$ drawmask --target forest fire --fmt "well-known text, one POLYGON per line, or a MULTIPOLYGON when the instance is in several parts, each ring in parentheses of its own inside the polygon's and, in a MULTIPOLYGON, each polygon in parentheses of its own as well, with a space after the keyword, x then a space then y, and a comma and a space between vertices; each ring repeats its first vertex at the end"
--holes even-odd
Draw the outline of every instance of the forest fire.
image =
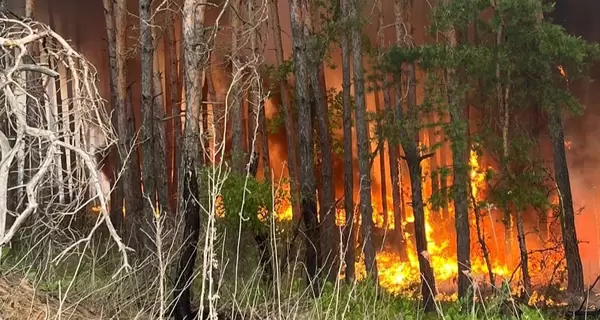
MULTIPOLYGON (((505 242, 501 237, 504 225, 496 222, 497 209, 485 202, 486 169, 481 167, 479 154, 472 149, 469 160, 472 198, 481 209, 475 211, 471 204, 470 215, 472 239, 477 239, 476 214, 479 214, 481 232, 486 232, 491 235, 484 237, 490 253, 490 263, 495 280, 495 287, 510 281, 511 288, 516 292, 521 288, 518 264, 513 263, 509 257, 503 257, 505 242)), ((380 285, 392 294, 418 294, 417 285, 420 280, 418 256, 414 249, 414 240, 406 228, 414 222, 410 203, 406 203, 406 215, 402 224, 407 248, 405 261, 393 246, 386 241, 376 246, 382 248, 376 255, 380 285)), ((448 300, 456 300, 457 296, 454 287, 458 270, 454 240, 455 235, 444 226, 453 220, 443 222, 429 204, 425 208, 425 227, 428 243, 427 257, 433 267, 439 295, 437 299, 448 300)), ((550 248, 541 245, 529 251, 533 254, 537 252, 543 253, 544 257, 530 261, 533 278, 540 279, 539 284, 544 284, 548 277, 559 277, 555 274, 565 271, 560 254, 553 253, 550 248)), ((471 275, 473 281, 490 284, 488 265, 481 253, 480 243, 473 241, 471 275)), ((393 210, 388 210, 387 229, 385 229, 383 214, 374 204, 373 217, 374 225, 380 230, 391 235, 395 229, 393 210)), ((355 263, 358 281, 364 279, 366 274, 362 253, 355 263)), ((276 217, 278 221, 288 221, 292 219, 292 208, 287 204, 276 217)), ((341 228, 345 222, 344 209, 336 208, 336 225, 341 228)), ((535 302, 546 299, 541 295, 536 294, 535 302)), ((447 207, 451 215, 453 210, 451 202, 447 207)), ((424 189, 431 190, 431 185, 424 185, 424 189)), ((358 227, 362 220, 357 217, 358 227)), ((407 185, 402 189, 406 190, 411 187, 407 185)))

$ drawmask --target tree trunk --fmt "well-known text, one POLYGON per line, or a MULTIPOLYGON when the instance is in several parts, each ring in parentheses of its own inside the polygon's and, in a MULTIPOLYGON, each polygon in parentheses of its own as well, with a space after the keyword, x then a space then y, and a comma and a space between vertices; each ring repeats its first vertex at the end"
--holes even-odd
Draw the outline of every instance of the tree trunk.
POLYGON ((561 208, 561 228, 565 255, 567 266, 568 282, 567 289, 570 293, 579 295, 584 293, 584 279, 580 254, 579 250, 576 230, 575 219, 569 173, 567 163, 564 140, 564 136, 562 118, 559 110, 555 110, 550 113, 550 125, 549 129, 553 147, 555 179, 558 189, 561 208))
MULTIPOLYGON (((110 83, 111 99, 111 122, 114 127, 118 128, 119 105, 117 104, 118 100, 118 75, 117 60, 119 59, 116 47, 116 39, 115 14, 113 6, 113 1, 107 0, 103 0, 105 18, 109 53, 110 83)), ((123 203, 123 181, 115 179, 117 185, 111 195, 110 212, 111 210, 111 220, 116 229, 121 230, 123 219, 122 209, 123 203)), ((113 168, 115 175, 121 171, 123 165, 122 160, 119 154, 118 145, 112 148, 111 153, 113 168)))
POLYGON ((139 0, 140 29, 141 72, 141 105, 142 123, 141 127, 142 167, 142 178, 144 197, 142 201, 143 205, 143 213, 138 222, 140 227, 146 228, 150 220, 154 215, 153 208, 155 204, 156 196, 156 164, 155 166, 156 153, 154 147, 154 117, 153 76, 153 44, 151 26, 151 8, 150 0, 139 0))
MULTIPOLYGON (((508 167, 509 151, 510 111, 508 101, 504 99, 504 89, 502 85, 502 75, 500 61, 501 57, 498 57, 498 61, 496 65, 496 99, 498 109, 502 111, 502 157, 501 161, 502 169, 506 174, 508 167)), ((513 236, 512 232, 513 226, 511 213, 507 206, 503 211, 504 234, 505 242, 504 246, 505 250, 505 261, 508 265, 512 265, 512 246, 513 236)), ((502 44, 504 23, 501 19, 500 29, 496 33, 496 45, 499 49, 502 44)), ((497 0, 493 0, 494 9, 498 11, 498 5, 497 0)))
MULTIPOLYGON (((295 124, 290 102, 287 79, 281 78, 279 81, 279 88, 282 106, 284 113, 288 160, 288 168, 290 184, 290 193, 292 209, 292 214, 294 218, 299 217, 300 211, 298 204, 300 198, 298 193, 299 187, 298 158, 296 144, 296 140, 294 136, 295 132, 295 124)), ((284 61, 283 54, 283 46, 281 36, 281 32, 278 7, 278 0, 270 0, 269 5, 269 10, 276 55, 275 67, 278 71, 284 61)))
MULTIPOLYGON (((470 234, 468 212, 468 157, 467 142, 466 138, 468 134, 464 109, 462 105, 462 99, 457 95, 458 83, 456 71, 449 67, 446 71, 446 77, 447 95, 450 117, 450 125, 452 129, 449 133, 451 139, 452 157, 454 171, 453 180, 454 184, 453 193, 457 247, 458 281, 458 295, 459 299, 468 299, 467 295, 471 282, 469 277, 471 272, 470 249, 470 234)), ((451 26, 445 33, 448 43, 451 48, 455 48, 457 44, 455 29, 451 26)))
POLYGON ((177 272, 179 276, 174 288, 175 314, 175 320, 192 319, 196 318, 191 309, 192 294, 190 289, 195 263, 200 226, 200 207, 197 199, 201 199, 201 179, 196 178, 202 167, 199 144, 199 140, 201 136, 199 125, 202 96, 201 84, 203 67, 202 62, 208 52, 200 51, 204 46, 200 45, 204 40, 203 31, 206 6, 206 0, 185 0, 183 7, 182 29, 183 33, 184 70, 186 105, 185 127, 182 146, 183 154, 183 164, 179 189, 183 191, 183 196, 179 206, 179 212, 185 214, 184 239, 182 246, 182 254, 179 260, 179 266, 177 272))
POLYGON ((305 17, 305 22, 311 33, 311 37, 309 38, 308 51, 309 80, 313 98, 314 97, 319 146, 321 158, 321 179, 320 183, 321 187, 319 197, 320 213, 321 259, 326 277, 327 281, 334 282, 337 278, 337 274, 338 252, 337 245, 339 241, 335 220, 335 189, 333 177, 333 159, 331 135, 329 124, 329 118, 325 93, 326 87, 324 76, 324 70, 322 62, 324 57, 324 53, 319 45, 309 40, 317 38, 319 32, 318 27, 319 21, 315 12, 316 8, 308 8, 309 12, 305 17))
POLYGON ((136 134, 135 121, 133 114, 133 102, 131 85, 125 88, 124 113, 124 136, 128 139, 124 141, 124 152, 121 157, 129 155, 129 157, 123 176, 124 183, 123 187, 126 212, 126 229, 129 234, 129 241, 134 247, 138 247, 142 245, 143 239, 148 237, 141 230, 139 224, 140 215, 142 215, 143 203, 141 184, 141 176, 140 159, 137 147, 137 141, 133 138, 136 134))
POLYGON ((525 235, 523 223, 522 214, 519 209, 516 214, 519 249, 520 249, 520 260, 522 275, 522 282, 524 290, 528 294, 532 294, 531 287, 531 281, 529 272, 528 259, 528 255, 525 235))
MULTIPOLYGON (((555 179, 559 195, 559 201, 561 208, 561 229, 567 267, 568 282, 567 287, 568 292, 575 295, 580 295, 584 293, 584 278, 576 231, 575 218, 568 166, 566 156, 562 117, 560 110, 552 110, 549 114, 549 128, 551 140, 553 148, 553 158, 555 179)), ((538 23, 542 23, 543 15, 540 4, 537 16, 538 23)), ((560 19, 558 14, 555 19, 560 19)))
MULTIPOLYGON (((343 103, 343 137, 344 159, 344 200, 345 224, 342 244, 344 245, 345 261, 346 266, 345 273, 346 280, 349 284, 354 281, 355 273, 355 254, 354 231, 354 194, 353 169, 354 169, 352 144, 352 115, 351 86, 350 52, 349 37, 348 33, 343 33, 341 38, 343 85, 342 93, 343 103)), ((342 17, 348 17, 348 0, 341 0, 342 17)))
POLYGON ((169 203, 168 188, 168 173, 166 162, 168 146, 165 131, 165 92, 163 88, 159 62, 159 53, 158 48, 159 38, 155 31, 151 35, 154 40, 153 48, 153 94, 154 98, 153 105, 153 141, 154 156, 156 192, 159 207, 161 212, 171 212, 169 203))
POLYGON ((241 85, 242 77, 240 50, 240 39, 242 24, 241 19, 242 13, 240 4, 240 0, 232 0, 230 10, 230 16, 232 36, 231 45, 231 62, 232 66, 231 91, 228 98, 229 110, 231 119, 232 133, 231 159, 233 171, 239 174, 243 173, 246 156, 243 132, 244 123, 242 114, 243 110, 242 98, 243 94, 241 85))
POLYGON ((272 182, 272 176, 270 161, 270 157, 268 136, 269 132, 268 131, 268 125, 266 117, 266 111, 264 101, 261 101, 261 106, 259 110, 260 133, 262 138, 262 151, 263 175, 266 182, 272 182))
POLYGON ((351 31, 353 58, 354 74, 355 114, 360 184, 360 211, 362 222, 363 246, 365 265, 368 274, 375 280, 377 280, 377 271, 376 258, 374 248, 372 241, 372 228, 373 224, 372 215, 371 182, 370 161, 370 146, 368 125, 366 119, 366 110, 364 80, 364 71, 363 64, 361 27, 359 23, 360 16, 359 11, 358 0, 351 0, 349 3, 349 16, 352 21, 351 31))
POLYGON ((407 164, 409 169, 411 184, 412 204, 414 217, 416 248, 419 264, 419 270, 421 274, 421 292, 423 300, 423 307, 426 312, 434 311, 435 307, 435 303, 436 287, 434 273, 429 259, 428 248, 425 226, 425 218, 424 205, 422 193, 422 175, 421 160, 418 154, 418 150, 415 143, 408 141, 402 145, 407 156, 407 164))
POLYGON ((315 295, 319 294, 318 272, 320 265, 319 256, 320 248, 319 229, 317 219, 315 174, 314 173, 314 159, 312 118, 308 85, 307 39, 310 34, 303 17, 309 13, 306 2, 299 0, 292 0, 289 2, 290 8, 290 16, 292 31, 294 70, 296 81, 296 103, 298 110, 299 145, 301 177, 301 197, 302 215, 306 230, 306 255, 305 260, 308 276, 309 286, 311 286, 315 295))
MULTIPOLYGON (((169 194, 171 195, 170 202, 171 210, 176 213, 177 203, 177 196, 178 192, 177 185, 180 160, 181 160, 180 148, 181 130, 181 109, 179 91, 180 86, 178 72, 178 59, 176 45, 174 20, 166 26, 166 41, 167 49, 165 54, 167 58, 167 74, 169 82, 170 92, 170 112, 172 127, 169 139, 172 143, 171 157, 168 158, 171 163, 169 194)), ((175 14, 172 19, 175 20, 175 14)))

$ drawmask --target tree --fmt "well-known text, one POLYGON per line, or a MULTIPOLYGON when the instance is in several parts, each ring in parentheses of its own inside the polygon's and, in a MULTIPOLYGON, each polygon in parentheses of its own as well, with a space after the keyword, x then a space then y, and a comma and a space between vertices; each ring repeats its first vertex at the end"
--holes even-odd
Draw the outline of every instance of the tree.
POLYGON ((369 133, 366 114, 364 75, 361 29, 358 0, 351 0, 348 7, 349 11, 349 17, 352 21, 351 31, 354 74, 355 114, 356 129, 358 152, 358 160, 360 188, 359 192, 360 196, 360 201, 359 205, 362 222, 361 224, 364 244, 362 244, 365 260, 365 264, 367 272, 373 279, 377 279, 377 271, 376 258, 374 248, 372 241, 372 228, 373 224, 372 217, 371 181, 370 162, 371 151, 369 140, 369 133))
MULTIPOLYGON (((142 178, 144 194, 145 199, 142 203, 144 208, 142 216, 148 219, 154 215, 153 209, 156 196, 156 168, 154 160, 156 156, 153 143, 154 137, 153 123, 154 119, 153 74, 153 44, 151 26, 151 5, 150 0, 141 0, 139 3, 140 27, 141 74, 141 101, 142 123, 141 129, 142 167, 142 178)), ((146 219, 142 219, 139 223, 139 227, 145 227, 146 219)))
MULTIPOLYGON (((459 299, 466 299, 471 284, 470 275, 471 270, 469 217, 468 194, 468 157, 467 142, 466 138, 468 135, 467 125, 468 119, 465 118, 465 111, 464 100, 461 96, 460 86, 457 71, 452 65, 446 69, 446 88, 448 108, 450 117, 450 122, 446 127, 446 131, 451 140, 452 157, 453 167, 453 182, 452 195, 454 206, 457 249, 458 279, 458 293, 459 299)), ((451 24, 445 26, 444 35, 446 39, 449 50, 455 50, 457 46, 457 36, 455 27, 451 24)), ((441 3, 445 5, 451 5, 454 0, 445 0, 441 3)))
MULTIPOLYGON (((345 273, 346 281, 351 284, 354 279, 355 273, 354 213, 354 191, 353 172, 354 166, 352 146, 352 105, 350 88, 351 84, 350 54, 351 56, 349 34, 346 32, 342 32, 341 40, 343 85, 343 128, 344 170, 344 200, 345 222, 342 245, 344 245, 345 261, 346 266, 345 273)), ((347 19, 348 15, 348 0, 340 0, 341 4, 342 17, 347 19)), ((348 21, 344 19, 345 25, 348 21)))
POLYGON ((231 148, 232 166, 235 172, 241 174, 244 170, 246 151, 244 140, 244 133, 243 129, 244 125, 242 114, 242 102, 243 93, 241 83, 243 76, 242 72, 241 49, 241 37, 243 10, 240 0, 233 0, 230 5, 231 35, 231 45, 230 62, 232 67, 231 90, 227 97, 231 118, 231 124, 232 136, 231 140, 232 146, 231 148))
POLYGON ((396 106, 393 110, 397 123, 392 124, 396 132, 403 149, 409 172, 411 187, 411 196, 414 219, 415 239, 421 277, 421 292, 423 299, 423 306, 426 311, 433 311, 435 306, 435 279, 429 257, 425 224, 425 206, 423 198, 422 175, 421 162, 431 155, 422 155, 419 146, 419 132, 421 128, 420 120, 423 114, 419 111, 420 107, 417 103, 416 90, 416 82, 414 53, 413 31, 411 17, 413 6, 412 0, 397 0, 394 7, 396 24, 396 48, 390 52, 391 71, 394 75, 396 91, 396 106), (406 93, 401 90, 404 86, 400 77, 401 73, 406 73, 406 93), (403 106, 406 105, 406 112, 403 106))
POLYGON ((104 1, 105 16, 109 53, 109 60, 111 93, 112 123, 117 129, 117 133, 120 138, 113 154, 113 164, 115 173, 122 175, 111 197, 111 210, 116 226, 120 226, 122 216, 123 199, 125 203, 125 210, 130 218, 126 222, 130 239, 138 237, 130 221, 137 217, 141 208, 141 194, 139 174, 138 157, 134 145, 133 130, 129 124, 132 117, 132 110, 128 109, 127 96, 127 71, 124 53, 126 49, 126 2, 121 0, 116 2, 104 1))
POLYGON ((298 141, 300 160, 299 164, 301 180, 301 186, 300 199, 303 219, 306 230, 306 254, 305 258, 309 285, 315 294, 319 294, 318 272, 320 265, 319 253, 320 249, 319 229, 317 221, 316 188, 314 170, 314 161, 312 115, 310 103, 307 51, 307 40, 310 33, 304 17, 309 14, 308 2, 300 0, 289 1, 292 32, 294 71, 296 82, 296 104, 298 112, 298 130, 299 134, 298 141))
MULTIPOLYGON (((584 284, 584 275, 579 250, 572 196, 569 173, 566 156, 562 118, 562 109, 555 107, 550 109, 548 113, 549 119, 549 128, 553 152, 554 175, 559 195, 559 203, 561 207, 561 228, 568 275, 567 290, 571 293, 577 295, 582 295, 585 289, 584 284)), ((543 15, 540 8, 537 14, 538 23, 542 22, 543 15)), ((560 16, 557 14, 557 21, 560 21, 560 16)), ((573 49, 576 53, 577 46, 573 49)), ((543 3, 539 3, 540 7, 543 3)))
POLYGON ((180 188, 183 192, 179 207, 179 212, 184 215, 184 241, 178 267, 178 278, 174 289, 175 311, 175 319, 179 320, 192 319, 196 316, 191 310, 191 284, 197 252, 196 248, 200 232, 200 202, 199 204, 201 186, 199 177, 203 165, 199 143, 201 134, 199 125, 202 96, 202 73, 207 53, 203 51, 205 47, 201 45, 205 41, 203 32, 205 13, 207 3, 203 0, 185 0, 183 7, 182 29, 183 35, 184 71, 186 103, 185 126, 182 146, 183 150, 183 166, 180 170, 180 188))
POLYGON ((308 64, 309 70, 317 70, 308 73, 311 92, 315 103, 315 117, 317 121, 318 140, 321 162, 321 187, 319 197, 320 213, 320 239, 321 259, 327 281, 335 282, 337 275, 337 269, 336 265, 338 260, 337 253, 338 234, 335 222, 335 189, 333 177, 333 163, 332 140, 329 125, 329 118, 325 87, 323 62, 328 44, 320 33, 320 22, 317 13, 320 8, 309 5, 309 13, 305 17, 310 34, 308 44, 308 64))

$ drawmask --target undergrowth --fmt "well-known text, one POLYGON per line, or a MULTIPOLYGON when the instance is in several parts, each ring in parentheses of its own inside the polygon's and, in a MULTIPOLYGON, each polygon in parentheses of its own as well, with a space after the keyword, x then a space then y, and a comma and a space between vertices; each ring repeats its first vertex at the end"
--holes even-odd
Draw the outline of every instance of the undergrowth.
MULTIPOLYGON (((219 290, 219 309, 225 314, 235 311, 240 313, 247 319, 375 319, 379 320, 416 319, 490 319, 523 319, 540 320, 565 318, 548 312, 544 313, 537 309, 512 302, 510 297, 500 291, 483 303, 440 302, 436 304, 437 312, 426 314, 421 311, 419 299, 391 295, 368 280, 347 284, 342 280, 337 283, 326 283, 322 285, 319 297, 315 297, 311 290, 307 290, 300 274, 281 276, 279 286, 264 282, 256 261, 246 261, 237 281, 228 276, 230 265, 226 263, 220 271, 219 290)), ((169 294, 159 298, 158 285, 160 275, 154 259, 138 260, 132 273, 115 275, 114 270, 118 269, 120 255, 114 248, 105 246, 98 238, 86 254, 73 254, 57 264, 50 264, 43 267, 39 265, 40 257, 33 254, 31 249, 21 251, 17 248, 10 249, 3 259, 0 269, 4 277, 23 276, 39 290, 64 302, 65 310, 77 305, 86 307, 103 319, 166 319, 159 311, 159 305, 169 306, 174 275, 171 269, 165 281, 169 294)), ((223 259, 227 260, 227 253, 225 249, 223 259)), ((195 286, 193 291, 198 292, 199 288, 195 286)), ((298 261, 298 271, 302 267, 298 261)))

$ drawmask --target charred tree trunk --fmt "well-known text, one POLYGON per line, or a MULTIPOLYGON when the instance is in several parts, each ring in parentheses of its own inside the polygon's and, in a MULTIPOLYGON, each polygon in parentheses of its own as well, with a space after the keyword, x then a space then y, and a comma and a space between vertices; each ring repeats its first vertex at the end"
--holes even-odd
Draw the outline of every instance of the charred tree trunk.
MULTIPOLYGON (((282 77, 279 81, 279 88, 282 106, 284 112, 284 116, 286 136, 288 161, 288 168, 290 183, 290 192, 293 218, 300 217, 300 209, 298 205, 300 197, 298 192, 299 188, 298 153, 297 155, 296 140, 294 136, 296 127, 290 101, 289 91, 287 79, 282 77)), ((275 67, 279 69, 284 62, 283 51, 283 46, 281 36, 281 30, 278 9, 278 0, 270 0, 269 5, 269 10, 276 55, 275 67)))
POLYGON ((575 219, 569 173, 567 163, 564 140, 564 136, 562 119, 560 111, 555 110, 550 113, 550 125, 549 129, 553 147, 555 180, 558 188, 561 211, 561 228, 564 248, 567 265, 568 282, 567 289, 571 294, 583 294, 584 290, 584 278, 576 230, 575 219))
POLYGON ((309 80, 308 76, 307 45, 307 39, 309 35, 309 31, 303 17, 309 13, 306 1, 292 0, 289 2, 290 8, 290 18, 292 27, 294 70, 296 81, 296 103, 298 110, 299 145, 301 177, 302 184, 301 191, 301 202, 303 219, 306 230, 306 263, 309 285, 317 296, 320 292, 319 287, 318 272, 320 265, 319 257, 320 247, 319 227, 317 221, 316 190, 314 170, 314 160, 312 116, 308 86, 309 80))
POLYGON ((349 0, 349 17, 353 20, 351 32, 354 74, 355 112, 356 129, 358 152, 358 162, 360 182, 360 211, 362 222, 363 246, 365 261, 365 265, 367 272, 374 280, 378 279, 375 250, 372 241, 372 228, 373 224, 372 215, 371 182, 370 161, 370 151, 369 132, 366 117, 366 110, 364 80, 364 75, 362 47, 362 38, 360 24, 358 23, 360 18, 358 0, 349 0))
POLYGON ((183 196, 179 208, 179 212, 185 215, 184 240, 182 247, 182 253, 179 259, 178 276, 174 292, 175 319, 179 320, 196 318, 191 308, 192 295, 190 285, 193 280, 192 276, 195 264, 195 259, 200 229, 200 205, 198 201, 201 197, 201 188, 199 184, 202 180, 197 177, 202 167, 199 144, 201 134, 199 125, 202 96, 201 84, 203 66, 202 62, 208 53, 203 51, 204 46, 200 45, 204 40, 203 32, 206 4, 205 0, 185 0, 183 7, 182 31, 183 31, 184 70, 186 104, 185 128, 182 145, 184 166, 181 171, 182 178, 180 182, 180 190, 183 190, 183 196))
MULTIPOLYGON (((355 254, 354 231, 354 186, 353 171, 354 165, 353 161, 352 134, 352 119, 351 80, 350 57, 351 54, 348 33, 344 33, 341 38, 343 85, 343 137, 344 159, 344 200, 345 224, 342 244, 344 245, 345 261, 346 266, 345 275, 347 283, 353 283, 355 275, 355 254)), ((342 17, 348 17, 348 0, 341 0, 342 17)))

